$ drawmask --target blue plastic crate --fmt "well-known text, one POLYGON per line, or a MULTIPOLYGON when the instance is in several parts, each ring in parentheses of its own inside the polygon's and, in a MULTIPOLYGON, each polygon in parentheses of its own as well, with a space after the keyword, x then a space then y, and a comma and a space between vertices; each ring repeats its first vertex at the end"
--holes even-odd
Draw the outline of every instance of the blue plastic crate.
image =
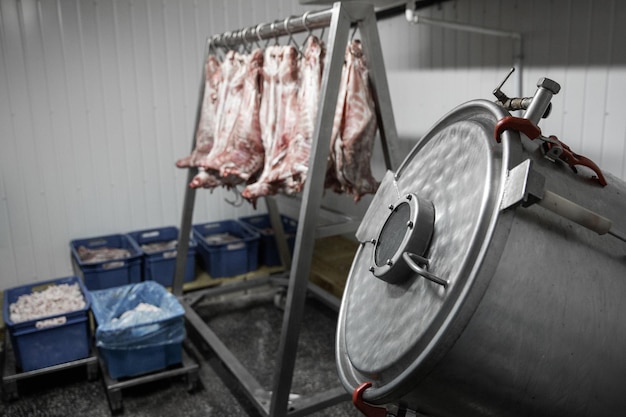
MULTIPOLYGON (((277 266, 282 264, 278 250, 274 233, 271 223, 269 215, 265 214, 243 217, 238 219, 259 233, 260 237, 259 252, 259 263, 268 266, 277 266)), ((284 215, 280 215, 281 220, 290 252, 293 254, 298 223, 297 221, 284 215)))
POLYGON ((198 244, 198 253, 204 268, 212 278, 228 277, 246 273, 258 269, 258 256, 259 234, 241 222, 234 220, 224 220, 226 221, 199 224, 192 227, 194 235, 198 244), (217 237, 226 235, 231 238, 222 240, 217 237), (212 242, 208 242, 207 238, 217 238, 212 242))
POLYGON ((75 274, 82 278, 88 290, 98 290, 103 289, 136 283, 141 281, 141 276, 142 250, 125 234, 115 234, 104 236, 73 240, 70 242, 72 262, 75 274), (84 246, 88 249, 95 249, 106 247, 125 249, 130 252, 130 257, 117 260, 110 260, 99 262, 83 262, 80 258, 77 251, 80 246, 84 246))
MULTIPOLYGON (((176 259, 177 251, 175 248, 153 251, 144 250, 143 245, 146 245, 177 240, 179 236, 179 231, 177 227, 171 226, 166 227, 136 231, 128 233, 131 239, 142 249, 143 257, 142 272, 143 280, 153 280, 165 286, 172 286, 175 275, 176 259)), ((190 237, 186 261, 184 282, 189 282, 195 280, 195 257, 197 244, 194 238, 190 237)))
POLYGON ((147 373, 159 371, 182 362, 182 343, 177 342, 163 345, 134 349, 113 349, 99 348, 99 351, 106 365, 106 368, 110 376, 115 379, 131 377, 143 375, 147 373))
POLYGON ((9 289, 4 291, 3 317, 8 331, 15 356, 17 367, 24 372, 38 369, 86 358, 90 355, 90 332, 88 316, 90 301, 86 295, 87 291, 79 278, 75 276, 70 276, 9 289), (15 323, 11 320, 9 306, 17 301, 19 296, 45 290, 48 286, 67 284, 71 285, 79 283, 85 302, 84 308, 66 313, 37 318, 33 320, 15 323), (64 323, 47 327, 41 327, 45 320, 65 319, 64 323))
POLYGON ((182 343, 186 335, 184 323, 184 309, 175 296, 167 291, 164 286, 153 281, 146 281, 141 283, 90 292, 93 315, 97 325, 95 335, 96 344, 110 376, 115 379, 136 376, 157 371, 182 362, 182 343), (152 304, 160 309, 156 316, 154 312, 137 312, 132 316, 124 316, 128 311, 136 308, 140 303, 152 304))

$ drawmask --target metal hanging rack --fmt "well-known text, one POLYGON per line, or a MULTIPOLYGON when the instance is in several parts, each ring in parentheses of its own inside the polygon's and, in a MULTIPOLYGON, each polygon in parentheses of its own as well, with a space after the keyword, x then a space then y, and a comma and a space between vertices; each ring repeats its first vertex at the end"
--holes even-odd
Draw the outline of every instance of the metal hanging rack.
MULTIPOLYGON (((308 175, 303 192, 292 261, 290 258, 277 204, 273 196, 265 199, 283 264, 289 268, 288 278, 266 277, 226 285, 221 287, 199 291, 183 296, 182 287, 196 191, 186 186, 173 287, 173 293, 178 296, 185 309, 186 321, 212 349, 241 385, 250 400, 263 415, 275 417, 306 415, 349 398, 344 389, 339 387, 307 397, 289 401, 300 329, 307 292, 338 310, 339 300, 309 282, 313 252, 313 241, 319 234, 316 229, 324 188, 324 181, 331 134, 346 46, 352 26, 358 28, 370 67, 370 80, 375 101, 384 161, 388 169, 394 169, 398 162, 396 150, 397 136, 374 9, 371 4, 351 3, 336 3, 329 9, 309 12, 282 20, 212 36, 207 41, 211 46, 231 48, 242 44, 281 37, 317 29, 329 28, 326 61, 323 72, 319 108, 313 136, 308 175), (275 370, 271 392, 264 389, 194 310, 193 305, 204 298, 269 284, 286 285, 287 293, 275 370)), ((204 86, 204 73, 201 80, 195 126, 199 123, 204 86)), ((188 172, 187 185, 198 170, 192 167, 188 172)), ((346 233, 340 224, 337 233, 346 233)), ((326 236, 331 233, 327 227, 326 236)))

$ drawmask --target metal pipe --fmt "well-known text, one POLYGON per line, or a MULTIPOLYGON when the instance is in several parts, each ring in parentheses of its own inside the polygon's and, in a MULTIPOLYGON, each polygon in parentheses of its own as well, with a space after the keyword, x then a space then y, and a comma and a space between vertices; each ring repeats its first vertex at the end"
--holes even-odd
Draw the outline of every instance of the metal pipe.
POLYGON ((460 23, 431 18, 413 13, 407 12, 407 19, 410 23, 417 24, 421 23, 446 28, 487 35, 492 36, 504 37, 517 40, 521 39, 521 34, 517 32, 504 31, 500 30, 487 28, 460 23))
POLYGON ((283 20, 266 23, 262 23, 256 26, 241 29, 212 36, 210 39, 210 44, 215 47, 220 47, 231 48, 246 43, 252 43, 260 41, 303 32, 307 32, 316 29, 326 28, 330 25, 332 14, 332 9, 326 9, 318 11, 307 12, 300 16, 295 16, 287 18, 283 20))
POLYGON ((538 80, 537 89, 533 97, 531 102, 523 116, 525 118, 537 125, 542 118, 550 108, 550 104, 552 97, 560 91, 560 85, 554 81, 547 78, 543 77, 538 80))
POLYGON ((518 32, 509 31, 487 28, 461 23, 442 20, 419 15, 415 11, 414 7, 411 3, 407 3, 406 7, 405 16, 408 22, 412 24, 425 24, 450 29, 491 36, 502 37, 511 39, 515 42, 514 47, 514 52, 513 56, 514 66, 517 69, 515 90, 518 97, 521 97, 523 93, 523 76, 522 72, 523 58, 523 41, 522 34, 518 32))
MULTIPOLYGON (((399 4, 401 5, 393 6, 388 8, 377 10, 375 13, 376 20, 379 21, 398 16, 405 14, 405 5, 399 4)), ((426 8, 437 5, 450 0, 419 0, 411 2, 413 10, 417 10, 426 8)))

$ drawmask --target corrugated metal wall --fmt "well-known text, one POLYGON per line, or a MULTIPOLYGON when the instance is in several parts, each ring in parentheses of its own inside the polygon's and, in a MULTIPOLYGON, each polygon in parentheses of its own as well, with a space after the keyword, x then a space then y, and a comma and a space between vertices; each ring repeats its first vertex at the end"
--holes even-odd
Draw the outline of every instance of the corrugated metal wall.
MULTIPOLYGON (((239 1, 221 0, 89 0, 0 0, 0 289, 70 274, 69 240, 179 223, 186 173, 174 167, 174 161, 188 153, 193 132, 206 36, 302 13, 307 9, 294 0, 239 1)), ((626 128, 626 51, 619 44, 625 37, 626 4, 615 0, 589 1, 566 0, 550 1, 456 0, 422 12, 431 17, 524 33, 524 92, 530 95, 538 78, 545 75, 563 84, 562 93, 555 97, 553 116, 542 125, 544 132, 554 134, 613 174, 626 178, 625 148, 626 128)), ((440 117, 459 103, 474 98, 487 98, 511 66, 514 48, 510 40, 409 23, 401 16, 379 24, 402 148, 408 148, 440 117)), ((235 209, 224 202, 229 193, 219 190, 198 194, 194 222, 210 221, 246 215, 253 211, 248 205, 235 209)), ((506 84, 505 91, 514 93, 512 84, 506 84)))

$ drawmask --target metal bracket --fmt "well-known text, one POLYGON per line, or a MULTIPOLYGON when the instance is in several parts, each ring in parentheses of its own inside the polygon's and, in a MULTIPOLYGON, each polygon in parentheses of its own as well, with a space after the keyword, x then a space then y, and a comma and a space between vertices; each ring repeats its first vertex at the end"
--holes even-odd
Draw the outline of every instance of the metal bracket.
POLYGON ((507 172, 507 176, 505 180, 502 200, 500 206, 501 210, 519 206, 527 207, 535 203, 560 216, 576 223, 600 235, 609 234, 621 240, 626 242, 626 234, 614 228, 611 220, 553 192, 545 189, 545 177, 532 169, 532 161, 527 159, 507 172))
POLYGON ((532 169, 532 162, 529 158, 508 171, 505 181, 503 195, 500 206, 501 210, 520 205, 526 207, 536 203, 543 199, 544 195, 545 181, 545 177, 532 169))

